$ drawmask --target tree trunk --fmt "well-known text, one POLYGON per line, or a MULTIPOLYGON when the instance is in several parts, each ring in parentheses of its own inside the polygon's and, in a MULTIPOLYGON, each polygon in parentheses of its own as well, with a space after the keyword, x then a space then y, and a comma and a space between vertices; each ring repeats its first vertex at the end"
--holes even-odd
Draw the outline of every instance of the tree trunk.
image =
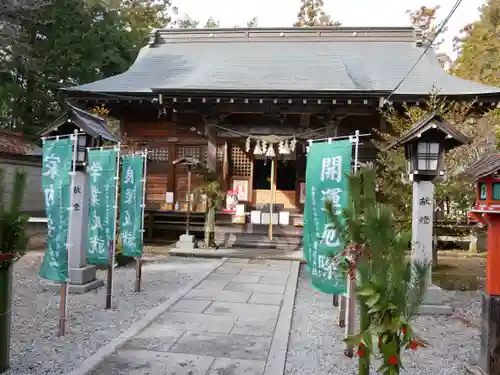
POLYGON ((437 269, 438 265, 438 241, 437 234, 434 234, 433 238, 432 255, 432 269, 437 269))
POLYGON ((0 373, 2 373, 9 368, 9 360, 11 328, 11 308, 12 286, 12 272, 13 266, 11 265, 6 268, 0 268, 0 373))
POLYGON ((205 245, 207 248, 212 247, 215 241, 214 237, 215 231, 215 222, 216 212, 215 207, 210 207, 207 211, 206 215, 205 224, 205 245))

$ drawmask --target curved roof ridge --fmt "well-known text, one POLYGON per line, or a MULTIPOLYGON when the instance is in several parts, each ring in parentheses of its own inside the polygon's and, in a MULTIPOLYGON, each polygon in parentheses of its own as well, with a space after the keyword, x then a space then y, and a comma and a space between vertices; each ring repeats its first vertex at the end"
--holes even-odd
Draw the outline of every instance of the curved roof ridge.
POLYGON ((316 26, 314 27, 281 27, 253 28, 205 28, 201 29, 193 28, 174 28, 154 29, 150 34, 149 46, 152 47, 161 44, 174 42, 199 41, 211 42, 224 40, 225 41, 236 41, 240 42, 245 40, 256 41, 277 41, 302 40, 309 38, 316 40, 336 41, 337 40, 358 41, 362 40, 385 41, 397 41, 420 42, 421 36, 419 31, 412 26, 394 27, 338 26, 316 26))

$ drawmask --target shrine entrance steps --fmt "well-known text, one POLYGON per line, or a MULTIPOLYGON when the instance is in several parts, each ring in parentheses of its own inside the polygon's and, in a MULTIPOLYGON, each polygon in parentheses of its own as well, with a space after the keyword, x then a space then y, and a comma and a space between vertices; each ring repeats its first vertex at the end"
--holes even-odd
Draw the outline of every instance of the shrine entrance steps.
POLYGON ((271 251, 286 252, 302 250, 303 245, 302 236, 303 231, 301 227, 285 226, 273 226, 272 240, 269 239, 268 225, 256 225, 248 224, 241 227, 238 232, 235 227, 233 231, 216 228, 215 241, 221 248, 229 248, 248 249, 249 252, 258 251, 271 251))

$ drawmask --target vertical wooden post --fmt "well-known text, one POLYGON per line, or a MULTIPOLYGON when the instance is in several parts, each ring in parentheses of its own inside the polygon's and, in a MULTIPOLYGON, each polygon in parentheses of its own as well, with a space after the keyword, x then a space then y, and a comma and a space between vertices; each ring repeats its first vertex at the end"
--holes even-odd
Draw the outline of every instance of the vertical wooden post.
POLYGON ((136 271, 135 288, 135 292, 140 292, 141 288, 142 270, 142 261, 141 257, 136 257, 136 271))
POLYGON ((106 293, 105 298, 105 309, 111 309, 112 299, 113 272, 114 262, 115 260, 113 254, 114 256, 114 249, 113 251, 114 245, 112 240, 111 242, 110 240, 108 249, 109 253, 109 259, 107 273, 106 293))
MULTIPOLYGON (((271 175, 270 179, 271 184, 270 211, 268 234, 268 237, 271 242, 273 239, 273 208, 275 200, 276 184, 276 159, 274 156, 271 161, 271 175)), ((272 145, 268 146, 272 148, 272 145)))
POLYGON ((66 281, 61 283, 60 292, 60 299, 59 312, 58 327, 57 336, 64 336, 66 333, 66 312, 67 298, 67 294, 68 282, 66 281))
POLYGON ((345 296, 341 294, 342 295, 339 295, 340 300, 339 303, 339 318, 338 323, 339 327, 344 328, 345 326, 346 310, 347 300, 345 296))

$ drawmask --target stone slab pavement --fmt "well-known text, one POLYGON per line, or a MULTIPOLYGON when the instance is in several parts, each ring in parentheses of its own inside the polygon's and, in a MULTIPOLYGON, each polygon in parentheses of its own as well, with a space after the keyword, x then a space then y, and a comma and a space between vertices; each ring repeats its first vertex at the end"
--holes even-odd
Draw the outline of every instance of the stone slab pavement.
POLYGON ((139 375, 283 375, 299 268, 299 262, 275 260, 230 258, 223 263, 155 320, 146 328, 130 339, 115 352, 88 374, 95 375, 116 375, 120 374, 139 375))

